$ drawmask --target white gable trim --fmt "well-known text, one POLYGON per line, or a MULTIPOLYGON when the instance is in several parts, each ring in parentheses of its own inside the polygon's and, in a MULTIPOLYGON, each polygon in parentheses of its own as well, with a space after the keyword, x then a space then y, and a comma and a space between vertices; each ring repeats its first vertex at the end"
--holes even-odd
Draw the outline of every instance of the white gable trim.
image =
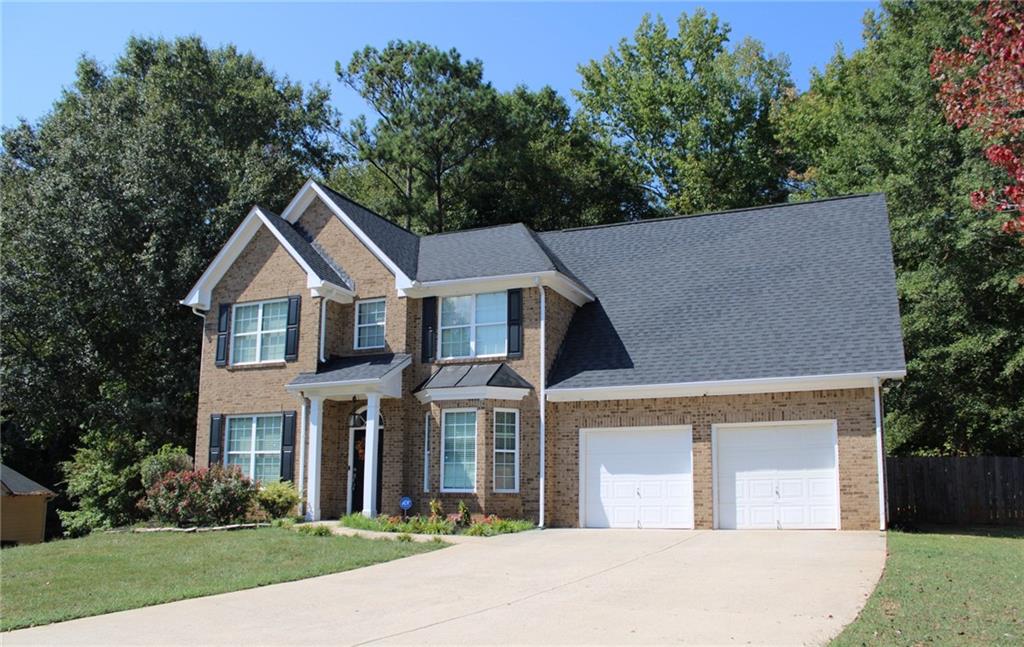
POLYGON ((258 207, 253 207, 185 298, 179 302, 183 305, 205 310, 209 310, 211 306, 212 291, 260 229, 264 227, 273 234, 277 240, 300 266, 307 275, 307 285, 313 296, 321 296, 343 303, 351 303, 355 294, 349 290, 324 279, 313 270, 269 220, 272 216, 265 213, 258 207))
POLYGON ((666 384, 571 388, 546 388, 546 400, 554 402, 662 398, 783 392, 861 388, 873 388, 876 380, 905 378, 906 370, 896 371, 747 379, 666 384))
POLYGON ((405 296, 404 289, 412 285, 412 281, 393 260, 384 253, 376 244, 339 206, 314 180, 307 180, 303 186, 282 213, 281 217, 291 223, 295 223, 316 197, 320 198, 323 202, 352 232, 391 273, 395 275, 396 287, 399 296, 405 296))

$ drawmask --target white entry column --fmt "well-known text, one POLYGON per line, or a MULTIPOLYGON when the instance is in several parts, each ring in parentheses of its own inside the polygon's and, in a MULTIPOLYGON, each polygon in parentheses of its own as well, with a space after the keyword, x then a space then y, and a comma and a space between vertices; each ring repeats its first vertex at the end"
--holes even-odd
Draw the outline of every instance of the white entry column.
POLYGON ((362 514, 369 518, 375 517, 378 508, 377 493, 377 483, 380 476, 378 472, 378 454, 381 450, 379 444, 380 394, 370 393, 367 397, 363 491, 363 507, 362 514))
POLYGON ((320 493, 322 446, 322 424, 323 398, 319 396, 310 396, 308 423, 309 429, 309 450, 306 486, 306 497, 307 503, 305 516, 307 521, 316 521, 321 518, 320 499, 320 493))

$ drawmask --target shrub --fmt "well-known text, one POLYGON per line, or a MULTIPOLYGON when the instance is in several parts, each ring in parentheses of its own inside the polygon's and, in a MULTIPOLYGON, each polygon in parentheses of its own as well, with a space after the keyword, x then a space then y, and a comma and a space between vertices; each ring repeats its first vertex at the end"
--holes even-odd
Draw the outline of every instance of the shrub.
POLYGON ((532 529, 535 527, 533 522, 525 520, 503 519, 495 515, 491 515, 483 518, 482 520, 475 522, 466 530, 465 534, 473 536, 490 536, 501 534, 514 533, 532 529))
POLYGON ((143 441, 131 441, 131 435, 88 431, 71 459, 61 464, 67 483, 66 489, 68 497, 74 502, 76 509, 58 511, 65 535, 82 536, 92 530, 130 525, 143 517, 138 504, 144 493, 139 473, 139 461, 147 453, 143 441))
POLYGON ((333 534, 328 526, 322 525, 300 525, 295 530, 301 534, 320 537, 329 537, 333 534))
POLYGON ((339 525, 351 528, 364 530, 379 531, 385 530, 381 526, 380 522, 376 519, 371 519, 366 517, 360 513, 352 513, 342 517, 339 521, 339 525))
POLYGON ((297 507, 300 501, 299 495, 292 483, 284 481, 266 483, 257 494, 257 502, 270 518, 275 519, 287 516, 293 510, 297 507))
POLYGON ((458 502, 458 525, 465 527, 472 525, 472 520, 469 508, 465 501, 460 499, 458 502))
POLYGON ((412 536, 408 533, 401 533, 396 537, 396 541, 401 542, 406 542, 404 543, 412 542, 412 536))
POLYGON ((429 503, 430 515, 433 518, 440 518, 444 516, 443 506, 440 500, 436 499, 431 499, 429 503))
POLYGON ((152 487, 162 478, 170 472, 181 472, 193 470, 193 461, 187 450, 183 447, 170 444, 165 444, 154 454, 149 455, 140 462, 140 473, 143 487, 147 490, 152 487))
POLYGON ((227 468, 217 465, 207 469, 169 473, 149 489, 146 506, 159 520, 179 526, 196 525, 204 526, 228 524, 243 521, 257 493, 257 486, 252 480, 246 477, 235 467, 227 468))

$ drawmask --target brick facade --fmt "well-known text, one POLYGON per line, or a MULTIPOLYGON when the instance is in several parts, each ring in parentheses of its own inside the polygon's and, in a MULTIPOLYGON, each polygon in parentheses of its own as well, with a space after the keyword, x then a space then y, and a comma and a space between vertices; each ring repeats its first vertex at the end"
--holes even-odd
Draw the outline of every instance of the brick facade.
MULTIPOLYGON (((297 224, 336 260, 353 280, 357 299, 382 298, 386 300, 385 349, 361 351, 353 349, 354 307, 311 297, 301 268, 265 229, 260 230, 215 288, 203 335, 196 453, 197 465, 207 464, 210 415, 274 412, 300 409, 300 399, 283 388, 300 372, 315 372, 319 352, 321 307, 326 309, 324 349, 327 356, 345 356, 404 351, 414 358, 402 375, 402 399, 382 399, 383 432, 382 513, 397 513, 400 496, 412 496, 415 511, 426 511, 429 498, 439 498, 450 513, 462 499, 474 510, 514 517, 536 518, 539 511, 540 288, 523 288, 523 357, 517 359, 453 360, 424 364, 421 359, 422 300, 397 296, 394 276, 318 198, 301 215, 297 224), (219 305, 301 295, 299 360, 251 368, 215 367, 216 317, 219 305), (520 401, 483 400, 421 404, 412 393, 441 364, 504 361, 536 388, 520 401), (440 493, 441 409, 469 407, 478 410, 476 493, 440 493), (520 489, 516 494, 495 493, 493 487, 493 409, 514 408, 520 411, 520 489), (424 418, 430 414, 430 492, 423 492, 424 418)), ((702 529, 712 525, 710 428, 713 423, 814 419, 838 420, 842 527, 847 528, 878 528, 872 399, 870 389, 694 398, 563 403, 547 404, 546 516, 548 525, 575 526, 578 519, 578 428, 583 427, 685 424, 693 425, 695 522, 702 529)), ((321 511, 326 519, 344 515, 348 506, 349 415, 365 404, 365 400, 325 401, 322 432, 321 511)), ((574 303, 545 287, 546 304, 546 370, 551 368, 575 311, 574 303)))

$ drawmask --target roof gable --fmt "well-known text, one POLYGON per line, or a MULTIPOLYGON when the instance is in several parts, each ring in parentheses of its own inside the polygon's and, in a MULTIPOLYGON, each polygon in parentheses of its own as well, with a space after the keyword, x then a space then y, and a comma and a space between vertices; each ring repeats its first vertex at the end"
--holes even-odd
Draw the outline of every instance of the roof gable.
POLYGON ((340 267, 319 251, 291 225, 275 214, 256 205, 238 227, 181 303, 188 306, 205 310, 210 308, 213 289, 245 249, 260 229, 265 226, 269 231, 300 266, 307 275, 307 287, 313 291, 315 296, 322 296, 342 302, 350 302, 353 296, 353 287, 350 279, 340 267))

